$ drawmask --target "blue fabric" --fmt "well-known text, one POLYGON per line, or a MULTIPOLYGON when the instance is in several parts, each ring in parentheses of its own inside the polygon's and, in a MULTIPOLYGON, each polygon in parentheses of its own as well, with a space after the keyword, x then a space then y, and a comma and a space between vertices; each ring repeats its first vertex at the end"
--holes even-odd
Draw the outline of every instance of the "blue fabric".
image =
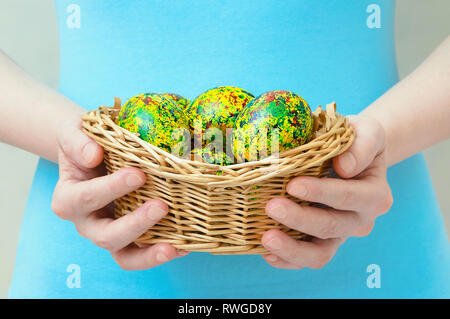
MULTIPOLYGON (((142 92, 175 92, 191 98, 216 85, 236 85, 257 94, 274 89, 285 89, 300 93, 313 107, 335 100, 341 113, 348 114, 357 113, 397 82, 393 33, 394 1, 281 1, 271 0, 249 1, 76 1, 57 0, 56 7, 59 23, 61 62, 60 92, 89 109, 105 104, 112 104, 112 96, 119 96, 125 99, 142 92), (366 24, 368 5, 375 3, 381 8, 381 28, 369 29, 366 24), (67 28, 68 4, 80 5, 81 28, 67 28)), ((57 166, 44 160, 39 163, 24 217, 10 298, 41 298, 51 297, 64 298, 185 298, 242 298, 246 297, 285 298, 398 298, 450 297, 450 249, 440 213, 422 154, 418 154, 390 168, 387 173, 395 201, 391 211, 377 220, 374 231, 367 237, 350 239, 341 247, 333 260, 321 270, 282 270, 271 267, 259 256, 214 256, 202 253, 194 253, 150 270, 127 272, 117 266, 108 253, 78 235, 72 223, 57 218, 50 209, 52 193, 58 177, 57 166), (368 288, 366 281, 369 274, 366 270, 370 264, 379 264, 381 271, 381 288, 368 288), (70 264, 79 265, 81 270, 81 288, 68 288, 66 281, 69 274, 66 270, 70 264)))

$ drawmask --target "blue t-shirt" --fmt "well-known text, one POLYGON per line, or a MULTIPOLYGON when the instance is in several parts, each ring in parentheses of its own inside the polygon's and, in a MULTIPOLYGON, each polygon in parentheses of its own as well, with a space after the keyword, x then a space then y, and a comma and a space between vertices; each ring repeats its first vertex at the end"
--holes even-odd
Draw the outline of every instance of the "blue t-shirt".
MULTIPOLYGON (((395 58, 393 31, 395 1, 381 0, 342 1, 212 0, 109 1, 57 0, 56 7, 59 24, 60 50, 60 92, 89 110, 104 104, 112 104, 114 95, 127 99, 141 92, 174 92, 192 98, 209 88, 219 85, 234 85, 258 94, 275 89, 291 90, 303 96, 313 108, 336 100, 339 112, 346 114, 358 113, 398 81, 395 58)), ((58 178, 57 165, 40 159, 24 216, 10 297, 39 298, 121 297, 134 298, 227 298, 256 297, 289 298, 329 298, 450 297, 450 262, 449 245, 438 206, 423 157, 420 153, 388 169, 388 179, 393 192, 394 204, 390 212, 377 219, 373 232, 365 238, 352 238, 342 245, 333 260, 322 269, 283 270, 271 267, 259 256, 215 256, 205 253, 194 253, 149 270, 128 272, 116 265, 109 253, 78 235, 73 224, 56 217, 51 210, 52 193, 58 178)))

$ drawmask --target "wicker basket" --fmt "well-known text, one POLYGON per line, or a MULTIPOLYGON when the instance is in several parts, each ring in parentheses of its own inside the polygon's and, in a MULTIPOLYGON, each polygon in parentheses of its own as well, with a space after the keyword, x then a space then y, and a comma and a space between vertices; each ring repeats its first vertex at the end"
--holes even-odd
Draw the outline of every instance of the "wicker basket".
POLYGON ((309 236, 280 224, 266 215, 264 206, 272 198, 278 196, 286 196, 303 205, 309 205, 288 195, 285 189, 289 180, 296 176, 305 175, 323 177, 329 172, 331 159, 345 151, 351 144, 354 137, 353 128, 349 126, 346 118, 336 113, 336 103, 328 104, 325 111, 319 106, 314 113, 314 135, 309 143, 282 153, 277 157, 269 157, 259 161, 223 166, 182 159, 166 152, 142 140, 136 135, 116 125, 115 120, 120 109, 120 99, 116 98, 114 107, 101 106, 99 109, 86 113, 83 119, 83 131, 95 140, 104 148, 107 172, 111 173, 123 167, 137 167, 143 170, 147 176, 147 182, 143 187, 115 201, 115 216, 119 217, 134 210, 150 198, 159 198, 169 205, 169 215, 139 238, 137 242, 151 244, 161 242, 171 243, 175 248, 191 251, 209 252, 215 254, 260 254, 268 252, 261 244, 261 238, 264 232, 273 228, 280 229, 296 239, 309 239, 309 236))

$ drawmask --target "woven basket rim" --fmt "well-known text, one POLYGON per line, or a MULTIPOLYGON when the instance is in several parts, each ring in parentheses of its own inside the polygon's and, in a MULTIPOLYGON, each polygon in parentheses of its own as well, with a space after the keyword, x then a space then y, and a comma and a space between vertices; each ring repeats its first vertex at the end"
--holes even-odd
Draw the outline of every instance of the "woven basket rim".
MULTIPOLYGON (((335 119, 324 133, 312 138, 309 142, 295 148, 284 151, 257 161, 252 161, 223 166, 218 164, 212 164, 179 157, 143 140, 139 136, 117 125, 111 114, 120 110, 121 103, 119 98, 115 98, 114 106, 110 107, 103 105, 96 109, 86 113, 83 117, 83 131, 92 138, 96 139, 95 130, 87 124, 92 117, 100 117, 107 127, 97 127, 98 131, 118 133, 124 138, 130 140, 138 145, 135 149, 154 158, 159 159, 159 163, 152 163, 140 160, 137 156, 133 159, 156 170, 165 167, 178 167, 177 171, 167 171, 159 170, 159 174, 175 180, 189 180, 190 183, 205 184, 212 186, 226 186, 230 183, 235 184, 239 181, 241 185, 249 185, 256 182, 260 182, 280 174, 296 165, 296 155, 312 152, 319 145, 330 136, 336 133, 335 129, 348 129, 344 133, 350 135, 350 143, 343 147, 350 146, 353 139, 353 128, 348 125, 348 119, 340 114, 336 113, 336 102, 328 103, 325 110, 319 105, 312 115, 317 119, 320 114, 326 112, 329 118, 335 119), (248 175, 253 176, 259 175, 258 178, 248 178, 248 175), (281 169, 274 169, 274 164, 281 169), (222 172, 219 176, 218 171, 222 172)), ((346 151, 335 147, 333 151, 307 164, 312 167, 320 164, 335 156, 339 152, 346 151)), ((120 153, 120 145, 117 145, 117 139, 111 138, 110 142, 102 140, 103 147, 109 146, 109 152, 120 153)), ((131 146, 127 145, 124 149, 131 146)))

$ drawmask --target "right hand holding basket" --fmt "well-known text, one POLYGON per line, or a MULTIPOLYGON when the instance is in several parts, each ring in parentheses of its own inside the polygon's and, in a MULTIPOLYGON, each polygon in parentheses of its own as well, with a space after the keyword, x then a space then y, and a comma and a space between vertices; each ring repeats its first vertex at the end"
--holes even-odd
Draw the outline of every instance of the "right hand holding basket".
POLYGON ((368 235, 372 229, 376 218, 389 210, 393 202, 391 191, 386 179, 387 167, 385 157, 385 133, 381 125, 374 119, 360 115, 349 117, 350 123, 355 128, 356 136, 352 146, 345 152, 333 160, 333 165, 336 173, 344 179, 332 178, 319 178, 307 176, 298 177, 291 180, 287 187, 287 192, 296 198, 325 205, 329 208, 321 208, 310 206, 301 206, 286 198, 281 197, 270 200, 266 206, 266 211, 270 217, 291 228, 317 237, 311 241, 296 241, 279 230, 273 229, 266 232, 261 240, 263 244, 271 253, 263 256, 268 263, 276 268, 299 269, 304 267, 315 268, 321 268, 331 260, 338 248, 348 237, 355 236, 359 237, 368 235))
POLYGON ((176 257, 185 256, 187 252, 177 250, 169 244, 160 243, 149 246, 139 247, 132 242, 166 215, 168 211, 167 205, 162 201, 155 199, 150 200, 130 214, 120 219, 113 219, 113 213, 109 204, 114 200, 141 187, 145 182, 145 174, 139 169, 130 167, 121 169, 110 175, 105 175, 106 171, 103 165, 99 165, 103 159, 103 148, 81 131, 81 120, 64 122, 58 134, 59 153, 58 157, 60 173, 53 197, 52 208, 58 217, 72 221, 75 225, 80 235, 88 238, 97 245, 108 250, 117 263, 125 270, 137 270, 150 268, 171 260, 176 257))

